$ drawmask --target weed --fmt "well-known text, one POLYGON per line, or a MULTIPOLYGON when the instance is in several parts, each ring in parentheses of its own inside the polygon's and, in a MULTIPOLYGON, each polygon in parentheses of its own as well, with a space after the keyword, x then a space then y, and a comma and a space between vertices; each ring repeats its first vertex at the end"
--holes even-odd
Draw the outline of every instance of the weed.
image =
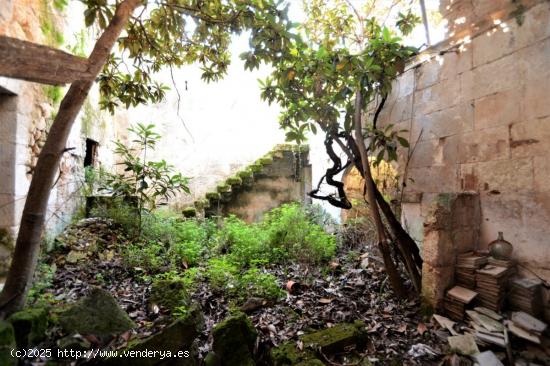
POLYGON ((238 293, 242 300, 252 296, 275 301, 284 296, 285 292, 280 287, 275 276, 267 273, 262 273, 258 268, 251 268, 244 273, 238 282, 238 293))
POLYGON ((189 292, 186 286, 187 282, 181 275, 176 272, 170 271, 158 275, 153 278, 151 289, 150 300, 153 303, 161 306, 173 312, 182 307, 187 307, 189 300, 189 292))
POLYGON ((238 267, 231 263, 225 258, 215 258, 208 261, 206 276, 208 279, 211 286, 214 290, 221 291, 235 292, 238 284, 238 267))
POLYGON ((262 260, 268 261, 271 257, 270 253, 270 249, 267 244, 265 232, 259 225, 250 225, 235 217, 232 216, 224 220, 223 227, 218 234, 218 241, 222 252, 226 251, 229 252, 229 258, 232 263, 242 268, 250 266, 253 261, 262 260))
POLYGON ((27 305, 41 303, 43 302, 50 303, 52 299, 44 292, 47 288, 51 287, 57 268, 55 264, 39 263, 36 270, 33 282, 28 294, 27 301, 27 305))
POLYGON ((165 255, 165 249, 162 244, 153 242, 130 244, 122 248, 122 254, 123 262, 127 267, 138 268, 151 272, 157 272, 160 268, 166 264, 165 255))
POLYGON ((306 263, 318 263, 322 261, 330 259, 335 253, 336 249, 336 241, 334 236, 325 233, 321 226, 313 222, 304 208, 298 204, 295 203, 291 204, 286 204, 269 212, 266 216, 264 227, 268 234, 269 245, 273 248, 278 248, 276 253, 279 261, 282 260, 294 259, 306 263))

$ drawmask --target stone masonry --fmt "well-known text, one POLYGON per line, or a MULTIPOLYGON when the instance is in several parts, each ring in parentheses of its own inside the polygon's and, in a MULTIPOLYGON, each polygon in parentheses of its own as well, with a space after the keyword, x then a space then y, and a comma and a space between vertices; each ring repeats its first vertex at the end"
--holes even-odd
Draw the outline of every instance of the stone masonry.
MULTIPOLYGON (((424 235, 436 235, 421 224, 429 221, 431 204, 443 194, 471 191, 478 193, 481 207, 480 236, 475 248, 484 249, 501 231, 514 246, 514 259, 518 261, 520 271, 529 276, 535 275, 550 281, 550 226, 550 160, 547 155, 550 148, 550 66, 550 3, 546 1, 523 1, 520 9, 511 1, 458 1, 441 1, 441 12, 448 22, 447 40, 424 51, 397 80, 381 117, 381 125, 393 123, 396 129, 407 129, 409 140, 414 151, 406 172, 406 151, 401 152, 399 164, 401 174, 408 183, 405 192, 421 199, 403 202, 403 219, 415 239, 426 242, 424 235)), ((423 275, 431 276, 438 267, 427 261, 430 266, 423 275)), ((424 257, 431 250, 424 246, 424 257)))

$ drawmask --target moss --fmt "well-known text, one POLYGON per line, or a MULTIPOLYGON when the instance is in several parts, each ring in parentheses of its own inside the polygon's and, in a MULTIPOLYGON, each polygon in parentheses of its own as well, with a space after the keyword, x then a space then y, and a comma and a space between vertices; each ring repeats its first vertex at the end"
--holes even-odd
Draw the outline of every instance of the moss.
POLYGON ((10 323, 6 321, 0 320, 0 365, 13 366, 17 365, 18 361, 17 359, 11 356, 11 351, 16 347, 14 331, 13 327, 10 323))
POLYGON ((253 172, 251 170, 247 169, 242 171, 241 171, 236 174, 242 180, 246 179, 247 178, 251 178, 253 176, 253 172))
POLYGON ((85 136, 90 136, 92 129, 95 117, 96 117, 92 106, 89 100, 86 100, 85 104, 84 105, 83 112, 81 120, 81 134, 85 136))
POLYGON ((252 354, 255 344, 257 333, 250 320, 244 313, 237 313, 215 326, 212 331, 213 343, 212 347, 214 352, 223 362, 223 366, 251 366, 255 365, 252 354))
POLYGON ((221 197, 220 193, 216 192, 209 192, 205 194, 206 199, 207 199, 211 201, 214 200, 219 200, 221 197))
POLYGON ((188 305, 189 301, 189 296, 185 287, 185 283, 183 279, 157 279, 152 283, 150 298, 150 302, 161 306, 172 311, 179 307, 188 305))
POLYGON ((92 334, 103 337, 124 332, 134 327, 135 325, 128 316, 118 305, 116 301, 108 291, 98 288, 93 288, 88 296, 85 297, 59 315, 59 324, 68 332, 75 332, 81 334, 92 334))
POLYGON ((257 162, 249 166, 249 169, 254 173, 258 173, 262 171, 263 169, 263 165, 261 163, 257 162))
MULTIPOLYGON (((271 352, 271 358, 274 366, 278 366, 297 365, 299 364, 306 365, 310 362, 315 362, 318 361, 313 351, 308 349, 304 349, 301 351, 298 349, 295 342, 285 342, 279 346, 272 349, 271 352)), ((311 364, 315 366, 315 363, 311 364)))
POLYGON ((201 210, 205 208, 209 207, 210 203, 209 200, 205 199, 201 199, 194 202, 194 206, 197 210, 201 210))
POLYGON ((347 346, 354 344, 360 347, 363 347, 366 341, 364 329, 365 329, 364 323, 360 321, 356 321, 355 323, 347 323, 339 324, 333 327, 309 334, 303 336, 301 339, 306 347, 319 348, 326 353, 342 352, 347 346))
POLYGON ((46 330, 48 325, 48 311, 44 308, 31 308, 12 314, 7 320, 12 324, 14 331, 16 341, 18 348, 24 348, 30 346, 35 345, 43 339, 44 339, 46 330))
POLYGON ((14 329, 11 323, 7 321, 0 320, 0 345, 1 347, 8 346, 12 346, 15 344, 15 340, 14 329))
POLYGON ((14 242, 13 238, 9 232, 6 228, 0 228, 0 247, 6 248, 6 249, 10 250, 10 251, 14 249, 14 242))
POLYGON ((46 39, 48 44, 51 46, 59 47, 63 45, 64 41, 64 37, 62 32, 58 28, 55 23, 54 13, 50 9, 49 0, 43 0, 42 7, 42 11, 40 17, 40 28, 43 35, 46 39))
POLYGON ((187 207, 182 210, 182 214, 185 218, 189 218, 196 217, 197 214, 196 209, 195 207, 187 207))
POLYGON ((262 166, 268 165, 273 163, 273 157, 269 155, 270 156, 265 156, 259 159, 258 162, 259 164, 264 165, 262 166))
POLYGON ((68 4, 68 0, 53 0, 53 4, 54 8, 58 10, 59 11, 63 12, 66 8, 68 4))
POLYGON ((226 181, 227 184, 233 186, 237 186, 242 184, 243 182, 243 180, 238 176, 231 176, 233 177, 229 177, 226 181))
POLYGON ((63 96, 63 90, 61 87, 57 86, 43 86, 43 90, 46 97, 49 101, 51 104, 55 105, 59 104, 63 96))
POLYGON ((231 186, 228 184, 225 183, 221 184, 216 187, 217 191, 217 192, 222 193, 229 192, 231 190, 231 186))
POLYGON ((155 351, 170 352, 174 354, 181 350, 186 350, 190 352, 190 356, 186 358, 181 358, 174 362, 166 362, 166 359, 162 360, 159 352, 152 357, 134 358, 123 358, 115 357, 100 361, 100 365, 127 366, 150 366, 164 364, 176 364, 182 366, 186 366, 197 365, 198 351, 194 344, 194 342, 201 333, 204 328, 204 317, 200 310, 197 306, 191 306, 186 316, 178 319, 157 333, 145 339, 130 341, 125 351, 155 351))

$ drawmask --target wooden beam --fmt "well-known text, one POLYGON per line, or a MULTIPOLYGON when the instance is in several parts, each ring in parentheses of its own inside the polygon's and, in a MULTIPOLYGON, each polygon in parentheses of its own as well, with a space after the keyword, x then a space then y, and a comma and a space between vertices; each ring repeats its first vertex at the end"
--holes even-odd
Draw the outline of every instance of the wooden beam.
POLYGON ((34 82, 53 85, 61 85, 73 82, 77 80, 89 80, 93 79, 93 75, 88 71, 88 59, 75 56, 60 50, 26 41, 0 35, 0 76, 4 76, 34 82))

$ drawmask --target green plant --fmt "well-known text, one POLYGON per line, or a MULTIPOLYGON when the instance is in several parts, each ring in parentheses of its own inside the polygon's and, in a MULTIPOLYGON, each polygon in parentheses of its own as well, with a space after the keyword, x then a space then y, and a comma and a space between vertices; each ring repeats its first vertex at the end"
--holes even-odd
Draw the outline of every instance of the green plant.
POLYGON ((336 249, 336 241, 334 236, 328 234, 323 231, 322 227, 313 222, 304 208, 298 204, 294 203, 292 204, 286 204, 274 209, 267 214, 264 221, 264 227, 268 234, 268 241, 270 246, 276 250, 277 260, 295 259, 302 262, 311 263, 318 263, 322 261, 330 259, 335 253, 336 249))
POLYGON ((30 305, 45 301, 46 302, 50 302, 48 295, 44 291, 50 287, 51 287, 57 268, 55 264, 49 264, 40 262, 37 267, 34 280, 28 294, 27 301, 27 305, 30 305))
POLYGON ((238 294, 241 299, 246 299, 252 296, 275 301, 283 297, 285 293, 281 288, 277 282, 277 278, 273 274, 264 273, 260 270, 256 268, 251 268, 242 275, 238 282, 238 294))
POLYGON ((45 86, 43 87, 44 93, 45 95, 52 104, 55 105, 59 104, 63 96, 63 90, 61 87, 57 86, 45 86))
POLYGON ((68 0, 53 0, 52 2, 55 9, 56 9, 59 11, 64 11, 66 8, 68 4, 68 0))
POLYGON ((127 130, 135 136, 130 146, 119 141, 115 142, 116 147, 115 152, 120 158, 124 167, 124 173, 116 174, 110 174, 107 178, 103 189, 110 192, 113 197, 119 197, 128 202, 137 201, 137 207, 139 215, 138 232, 141 233, 142 213, 154 209, 159 201, 172 198, 182 191, 189 194, 188 178, 184 177, 180 173, 174 174, 174 168, 163 160, 159 161, 149 161, 147 157, 148 150, 154 150, 161 136, 154 131, 154 124, 138 124, 133 128, 127 130))
POLYGON ((150 297, 149 298, 152 303, 159 305, 171 311, 172 312, 181 310, 181 308, 187 306, 189 301, 189 292, 187 287, 188 281, 183 278, 178 272, 170 271, 155 276, 152 281, 150 297))
POLYGON ((172 254, 172 260, 176 262, 178 265, 191 266, 196 265, 205 252, 209 245, 209 239, 210 239, 207 226, 209 224, 203 224, 195 220, 186 220, 186 221, 175 224, 176 234, 175 240, 170 245, 170 251, 172 254))
POLYGON ((238 267, 230 262, 225 258, 215 258, 208 261, 205 275, 207 278, 212 288, 218 291, 223 291, 234 292, 238 285, 238 267))
POLYGON ((222 250, 228 252, 228 259, 241 268, 248 267, 253 261, 264 260, 268 260, 271 258, 270 249, 267 243, 265 232, 259 225, 247 224, 234 216, 230 216, 223 221, 223 226, 217 234, 218 244, 222 250))
POLYGON ((121 254, 124 264, 130 268, 140 268, 149 272, 156 272, 163 266, 166 264, 165 249, 162 244, 154 242, 146 242, 148 243, 130 244, 122 248, 121 254))

